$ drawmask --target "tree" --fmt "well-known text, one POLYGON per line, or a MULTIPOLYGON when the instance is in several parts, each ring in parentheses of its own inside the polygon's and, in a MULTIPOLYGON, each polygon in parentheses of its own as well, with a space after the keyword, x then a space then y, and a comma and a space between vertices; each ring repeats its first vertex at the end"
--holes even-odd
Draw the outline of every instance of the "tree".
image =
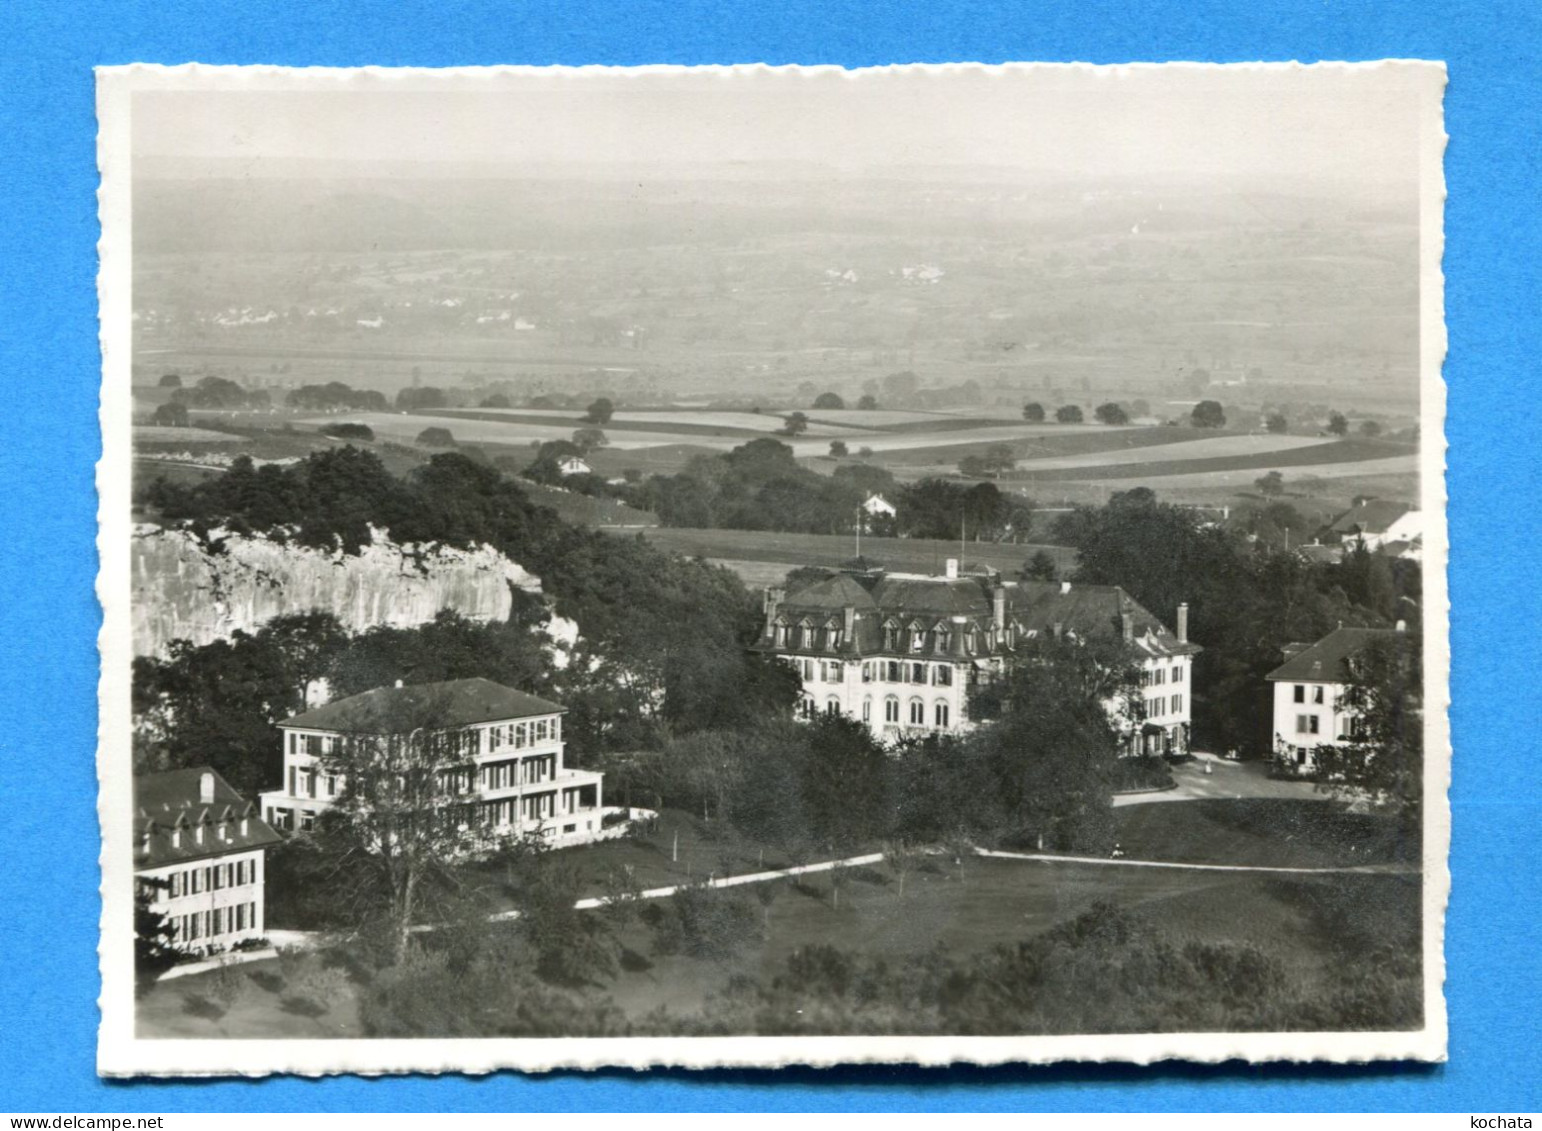
POLYGON ((1275 412, 1267 415, 1265 422, 1265 426, 1268 432, 1275 434, 1284 434, 1289 428, 1287 418, 1281 413, 1275 412))
POLYGON ((856 406, 859 410, 872 411, 878 409, 878 402, 875 396, 871 394, 863 394, 859 399, 856 406))
POLYGON ((166 402, 157 407, 152 418, 153 423, 158 426, 182 428, 188 427, 190 422, 190 415, 186 405, 179 402, 166 402))
POLYGON ((396 398, 396 404, 399 409, 410 411, 445 407, 449 403, 447 394, 441 389, 429 386, 403 388, 399 391, 396 398))
POLYGON ((1284 478, 1281 472, 1275 470, 1269 472, 1255 480, 1255 485, 1262 495, 1272 497, 1278 496, 1284 493, 1284 478))
POLYGON ((958 468, 961 475, 970 478, 984 478, 989 472, 987 461, 981 454, 968 454, 959 461, 958 468))
POLYGON ((606 446, 610 443, 604 432, 599 427, 587 427, 576 430, 573 434, 572 441, 581 454, 585 454, 595 449, 606 446))
POLYGON ((814 401, 812 407, 817 410, 840 410, 846 408, 843 399, 837 394, 833 392, 826 392, 819 395, 814 401))
POLYGON ((1366 420, 1360 424, 1360 431, 1362 435, 1368 438, 1374 438, 1380 435, 1382 431, 1382 427, 1379 422, 1372 420, 1366 420))
POLYGON ((1221 404, 1213 400, 1203 400, 1196 404, 1191 413, 1191 421, 1193 426, 1197 428, 1220 428, 1225 426, 1226 420, 1221 404))
POLYGON ((1417 828, 1422 801, 1423 755, 1422 650, 1418 636, 1403 633, 1378 637, 1345 659, 1349 677, 1343 707, 1351 717, 1350 742, 1320 746, 1315 751, 1324 788, 1336 793, 1365 794, 1408 818, 1412 827, 1417 828))
POLYGON ((1026 564, 1021 572, 1022 577, 1030 580, 1053 581, 1058 580, 1058 570, 1054 560, 1045 550, 1038 550, 1026 564))
POLYGON ((1335 411, 1329 413, 1327 428, 1328 433, 1342 437, 1347 435, 1349 428, 1348 420, 1342 413, 1335 411))
POLYGON ((830 445, 829 453, 832 458, 844 458, 849 454, 848 447, 844 441, 838 439, 832 441, 830 445))
POLYGON ((1004 681, 980 690, 971 702, 971 716, 996 719, 994 725, 977 732, 976 740, 993 771, 997 798, 1007 822, 1006 833, 1040 847, 1104 851, 1112 841, 1111 797, 1114 765, 1119 753, 1121 730, 1130 721, 1110 714, 1109 703, 1126 704, 1137 690, 1137 674, 1121 639, 1114 636, 1085 639, 1037 639, 1023 643, 1017 663, 1004 681))
POLYGON ((177 389, 182 387, 182 379, 180 375, 175 373, 169 373, 162 376, 158 383, 158 387, 162 388, 177 389))
POLYGON ((599 397, 588 406, 582 420, 586 423, 602 426, 610 422, 614 414, 615 408, 612 401, 606 397, 599 397))
POLYGON ((155 909, 154 900, 156 892, 169 887, 168 880, 143 878, 135 880, 134 913, 134 949, 136 992, 144 992, 166 971, 176 964, 181 955, 176 948, 169 918, 155 909))
POLYGON ((800 411, 794 411, 786 417, 781 433, 788 436, 795 436, 807 430, 809 423, 808 417, 800 411))
POLYGON ((1114 402, 1107 402, 1097 407, 1094 414, 1097 420, 1108 425, 1124 425, 1129 423, 1129 416, 1123 407, 1114 402))
POLYGON ((450 865, 479 844, 482 831, 478 809, 471 797, 475 784, 475 731, 452 724, 447 697, 426 691, 377 697, 361 702, 356 717, 319 761, 323 770, 341 781, 340 794, 317 821, 317 839, 344 864, 356 863, 371 882, 360 894, 368 910, 371 898, 383 905, 393 959, 399 963, 405 955, 425 887, 447 875, 450 865))
POLYGON ((339 439, 350 440, 373 441, 375 437, 372 429, 365 424, 342 422, 326 425, 321 430, 323 434, 339 439))
POLYGON ((422 430, 417 437, 417 443, 427 447, 452 447, 456 444, 452 434, 446 427, 432 426, 422 430))
POLYGON ((1076 405, 1066 405, 1057 409, 1055 414, 1057 422, 1064 424, 1081 424, 1084 419, 1081 408, 1076 405))
POLYGON ((858 449, 858 457, 864 459, 870 459, 874 454, 874 450, 869 446, 864 445, 858 449))
POLYGON ((1042 423, 1045 419, 1045 410, 1043 405, 1037 402, 1029 402, 1023 406, 1022 415, 1024 420, 1030 423, 1042 423))

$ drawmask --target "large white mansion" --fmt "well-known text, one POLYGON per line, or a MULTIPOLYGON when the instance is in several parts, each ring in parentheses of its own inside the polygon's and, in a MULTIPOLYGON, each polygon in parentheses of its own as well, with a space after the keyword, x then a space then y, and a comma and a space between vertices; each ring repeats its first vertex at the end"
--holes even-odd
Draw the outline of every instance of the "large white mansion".
POLYGON ((284 762, 282 786, 261 795, 262 811, 277 829, 307 830, 344 789, 343 777, 329 770, 329 757, 354 736, 382 734, 382 720, 430 718, 435 729, 457 732, 465 763, 445 770, 457 792, 464 792, 477 825, 493 839, 534 833, 555 844, 580 843, 602 831, 602 773, 565 767, 561 705, 480 678, 375 689, 310 710, 280 723, 284 762))
POLYGON ((1036 637, 1122 637, 1141 671, 1141 702, 1133 705, 1142 723, 1130 737, 1131 753, 1182 753, 1189 746, 1192 660, 1202 649, 1187 639, 1188 606, 1178 606, 1176 634, 1118 587, 1035 581, 1005 581, 997 575, 962 575, 951 558, 943 576, 844 571, 788 591, 776 587, 765 591, 763 631, 756 647, 782 658, 798 670, 802 683, 800 714, 829 713, 860 720, 882 739, 932 732, 956 733, 971 727, 968 699, 972 687, 1003 676, 1021 644, 1036 637))

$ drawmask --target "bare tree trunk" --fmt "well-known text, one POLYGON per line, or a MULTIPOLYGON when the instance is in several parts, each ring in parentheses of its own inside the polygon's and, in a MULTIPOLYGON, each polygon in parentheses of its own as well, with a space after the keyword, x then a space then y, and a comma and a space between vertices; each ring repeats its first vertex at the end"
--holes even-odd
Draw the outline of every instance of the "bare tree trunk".
POLYGON ((417 877, 417 869, 408 864, 406 868, 398 906, 397 936, 395 942, 395 959, 399 964, 405 956, 410 935, 417 877))

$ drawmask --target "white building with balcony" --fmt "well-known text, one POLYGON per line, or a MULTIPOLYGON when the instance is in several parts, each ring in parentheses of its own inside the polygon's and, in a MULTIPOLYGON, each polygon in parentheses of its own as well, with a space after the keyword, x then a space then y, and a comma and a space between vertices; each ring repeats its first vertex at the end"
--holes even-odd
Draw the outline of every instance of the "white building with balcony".
POLYGON ((337 767, 341 744, 361 738, 394 738, 381 732, 383 719, 423 718, 434 731, 454 732, 463 763, 443 768, 447 789, 465 794, 468 813, 490 841, 533 834, 560 846, 594 839, 603 830, 602 773, 566 767, 562 725, 565 707, 480 678, 376 689, 307 711, 280 724, 284 761, 282 786, 261 795, 262 813, 275 828, 288 831, 306 830, 341 795, 347 784, 337 767))
POLYGON ((244 799, 211 768, 194 768, 141 776, 134 779, 135 826, 134 867, 136 888, 154 912, 164 917, 175 948, 196 954, 225 950, 238 943, 262 937, 265 927, 265 851, 282 839, 258 814, 256 805, 244 799))
POLYGON ((974 686, 996 680, 1008 671, 1020 647, 1036 637, 1122 636, 1141 675, 1140 701, 1131 705, 1139 721, 1127 744, 1130 753, 1175 754, 1187 751, 1190 735, 1192 664, 1201 647, 1188 641, 1188 608, 1178 606, 1176 634, 1118 587, 1035 581, 1006 581, 995 575, 961 575, 952 559, 942 576, 874 572, 843 572, 810 582, 789 593, 775 587, 766 591, 762 634, 756 646, 794 666, 802 681, 799 715, 835 714, 862 721, 881 739, 933 732, 958 733, 973 727, 968 700, 974 686))

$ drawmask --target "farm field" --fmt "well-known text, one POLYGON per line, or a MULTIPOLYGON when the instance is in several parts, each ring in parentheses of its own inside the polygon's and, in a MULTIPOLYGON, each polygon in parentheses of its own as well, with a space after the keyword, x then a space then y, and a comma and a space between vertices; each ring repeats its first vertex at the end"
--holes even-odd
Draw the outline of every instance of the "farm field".
POLYGON ((1155 465, 1138 472, 1110 474, 1109 469, 1100 469, 1096 475, 1088 474, 1083 481, 1112 490, 1121 490, 1130 486, 1129 479, 1139 479, 1159 488, 1177 487, 1246 490, 1264 471, 1279 470, 1285 475, 1287 490, 1292 477, 1334 480, 1363 477, 1402 477, 1410 482, 1395 494, 1413 498, 1412 482, 1418 471, 1418 456, 1410 454, 1349 462, 1295 462, 1280 459, 1238 467, 1228 466, 1206 469, 1177 465, 1170 467, 1155 465))
POLYGON ((1182 439, 1157 445, 1145 444, 1121 450, 1099 450, 1070 455, 1032 456, 1020 457, 1019 472, 1037 473, 1041 471, 1080 469, 1132 464, 1148 464, 1157 459, 1163 462, 1199 459, 1250 457, 1329 445, 1332 439, 1305 436, 1236 434, 1195 439, 1182 439), (1153 447, 1160 448, 1157 452, 1149 451, 1153 447))
POLYGON ((135 425, 133 429, 133 442, 136 446, 146 444, 201 443, 217 442, 240 443, 241 437, 233 434, 197 427, 188 427, 184 428, 150 425, 135 425))
MULTIPOLYGON (((734 568, 747 583, 757 584, 773 566, 781 565, 780 574, 799 564, 836 568, 856 555, 854 538, 844 536, 732 530, 659 527, 646 533, 646 540, 660 548, 693 557, 702 557, 734 568)), ((960 557, 960 543, 951 541, 863 537, 861 551, 864 559, 895 572, 940 574, 947 559, 960 557)), ((964 568, 986 567, 1013 575, 1039 550, 1049 553, 1063 572, 1075 568, 1075 552, 1062 546, 1027 544, 970 542, 963 549, 964 568)))
POLYGON ((1217 472, 1252 472, 1295 469, 1300 475, 1322 475, 1327 468, 1359 468, 1364 474, 1381 474, 1415 469, 1418 455, 1407 445, 1356 439, 1299 443, 1274 448, 1258 445, 1253 451, 1227 452, 1229 444, 1218 441, 1215 449, 1206 449, 1201 442, 1179 446, 1178 458, 1169 458, 1165 449, 1142 461, 1136 452, 1123 453, 1106 461, 1070 467, 1051 467, 1040 470, 1030 463, 1018 466, 1030 481, 1053 481, 1057 479, 1098 480, 1136 478, 1158 478, 1217 472))

